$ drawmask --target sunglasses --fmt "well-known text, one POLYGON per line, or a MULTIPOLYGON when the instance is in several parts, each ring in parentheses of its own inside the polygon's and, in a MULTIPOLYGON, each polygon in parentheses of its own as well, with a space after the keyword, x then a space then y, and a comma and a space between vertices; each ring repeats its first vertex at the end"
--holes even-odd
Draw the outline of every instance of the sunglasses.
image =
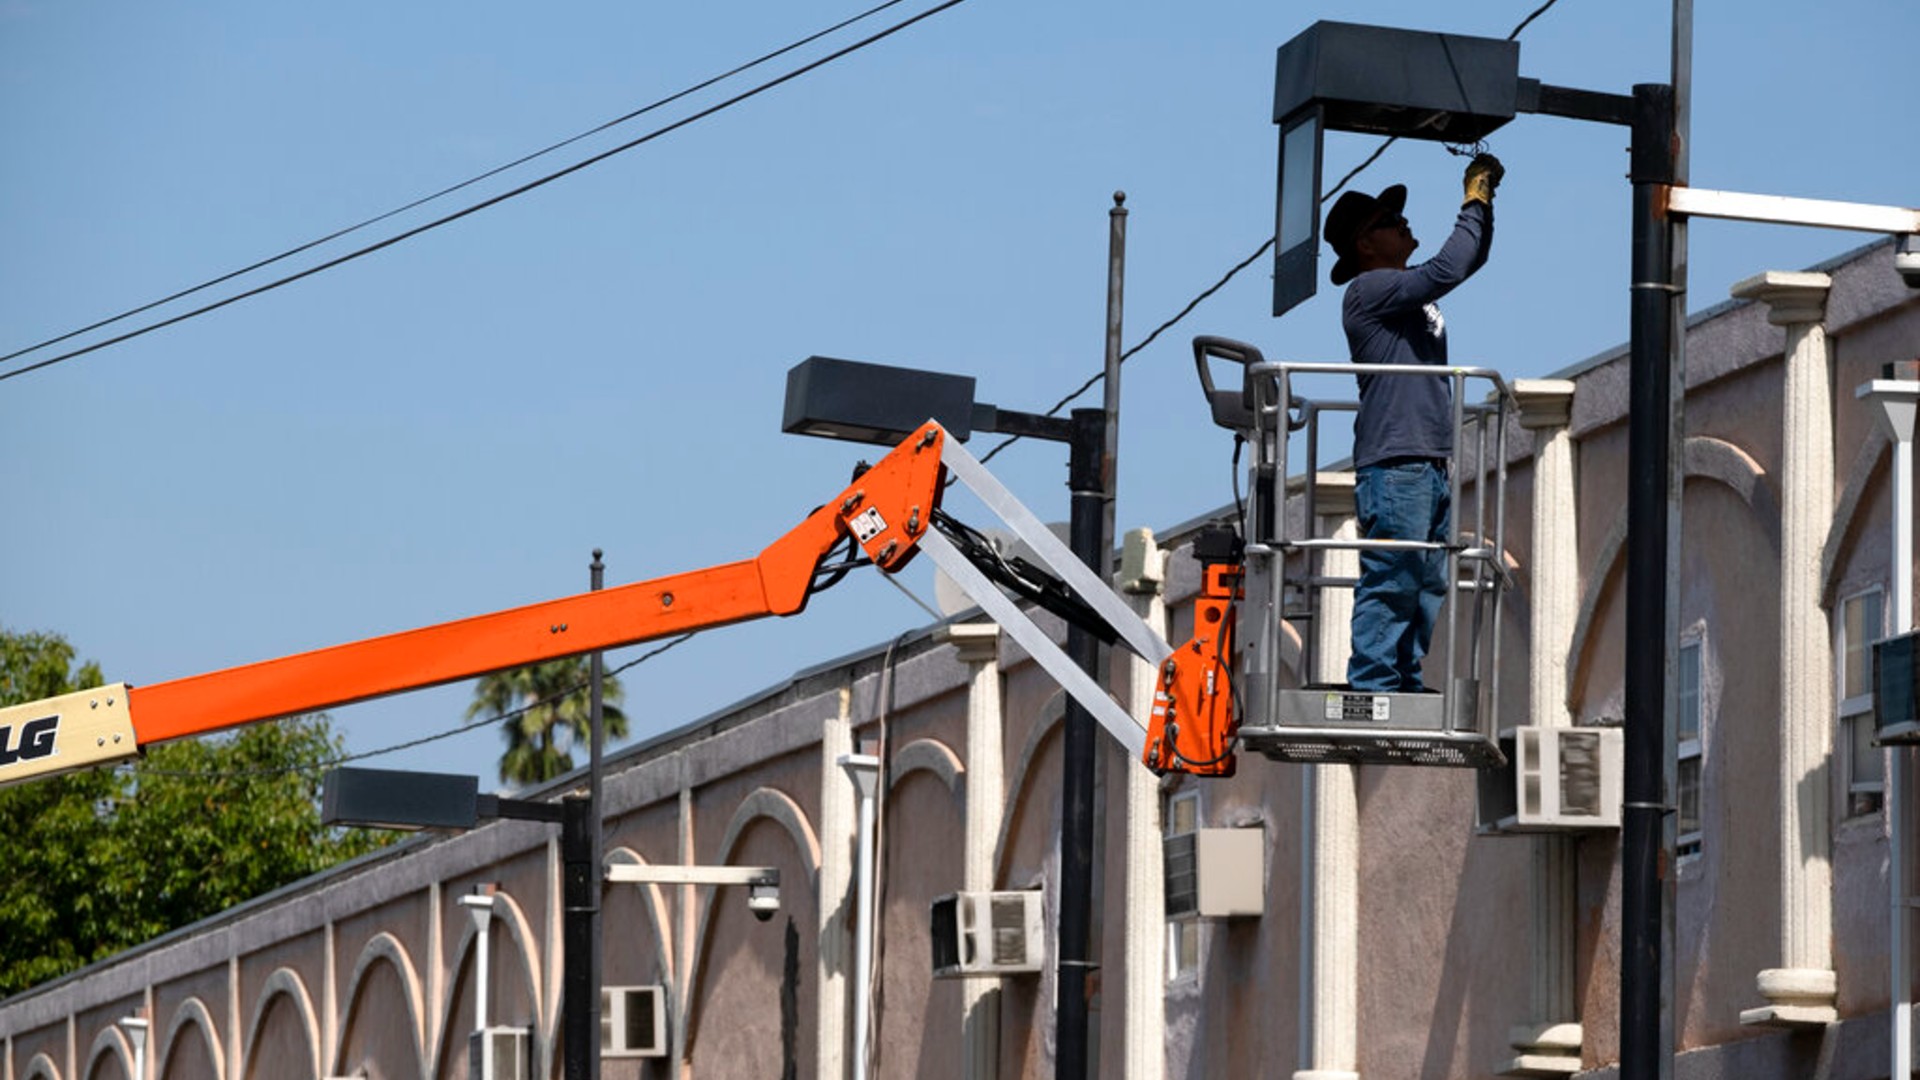
POLYGON ((1370 226, 1368 231, 1380 229, 1395 229, 1407 225, 1408 221, 1405 217, 1399 214, 1389 214, 1377 220, 1370 226))

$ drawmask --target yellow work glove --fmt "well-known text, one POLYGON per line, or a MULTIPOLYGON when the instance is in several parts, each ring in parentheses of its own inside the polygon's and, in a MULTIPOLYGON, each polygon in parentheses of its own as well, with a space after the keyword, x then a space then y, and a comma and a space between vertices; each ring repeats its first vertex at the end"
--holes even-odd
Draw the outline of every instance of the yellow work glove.
POLYGON ((1463 205, 1477 201, 1491 205, 1495 191, 1504 175, 1504 168, 1498 159, 1490 154, 1482 153, 1475 156, 1466 168, 1464 178, 1464 196, 1463 205))

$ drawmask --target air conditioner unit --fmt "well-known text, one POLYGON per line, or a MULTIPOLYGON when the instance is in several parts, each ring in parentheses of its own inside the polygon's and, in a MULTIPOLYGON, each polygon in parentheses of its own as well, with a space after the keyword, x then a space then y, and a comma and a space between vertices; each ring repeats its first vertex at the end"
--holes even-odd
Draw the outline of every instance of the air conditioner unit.
POLYGON ((1263 828, 1205 828, 1164 838, 1163 847, 1165 911, 1168 918, 1257 916, 1263 913, 1265 877, 1263 828))
POLYGON ((525 1028, 487 1027, 473 1031, 469 1038, 469 1080, 532 1080, 529 1046, 529 1033, 525 1028))
POLYGON ((659 985, 615 986, 603 988, 601 1014, 601 1049, 603 1057, 642 1058, 667 1056, 667 1032, 664 988, 659 985))
POLYGON ((1502 732, 1499 745, 1508 763, 1497 769, 1482 769, 1479 774, 1478 825, 1480 832, 1500 834, 1608 828, 1619 828, 1622 795, 1623 731, 1610 727, 1524 726, 1502 732))
POLYGON ((1920 742, 1920 709, 1916 709, 1916 652, 1920 650, 1920 633, 1910 632, 1874 642, 1872 646, 1873 672, 1874 718, 1876 741, 1881 744, 1909 744, 1920 742))
POLYGON ((965 892, 940 896, 931 904, 933 976, 939 977, 996 976, 1041 971, 1046 956, 1041 892, 1031 891, 965 892))

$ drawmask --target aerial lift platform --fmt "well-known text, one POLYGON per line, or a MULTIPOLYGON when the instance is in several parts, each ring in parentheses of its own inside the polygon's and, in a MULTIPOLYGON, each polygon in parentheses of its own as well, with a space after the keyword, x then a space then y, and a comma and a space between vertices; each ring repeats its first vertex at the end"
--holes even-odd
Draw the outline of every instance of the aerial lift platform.
MULTIPOLYGON (((1239 517, 1232 530, 1201 537, 1194 550, 1205 571, 1195 622, 1197 643, 1208 626, 1221 628, 1210 645, 1184 644, 1164 671, 1145 761, 1159 770, 1231 775, 1235 746, 1280 761, 1491 767, 1505 764, 1494 726, 1499 706, 1500 625, 1503 599, 1513 582, 1504 560, 1507 419, 1514 395, 1499 373, 1483 368, 1369 364, 1366 375, 1389 378, 1444 378, 1451 382, 1455 452, 1449 536, 1440 542, 1351 539, 1318 534, 1317 484, 1323 416, 1356 411, 1353 364, 1270 362, 1251 344, 1203 335, 1193 345, 1200 382, 1215 423, 1235 433, 1236 449, 1252 447, 1245 497, 1236 489, 1239 517), (1429 693, 1366 693, 1341 685, 1309 685, 1284 670, 1282 623, 1313 623, 1327 589, 1352 589, 1357 579, 1325 573, 1325 553, 1338 549, 1444 551, 1451 587, 1428 666, 1429 693), (1298 433, 1304 443, 1301 498, 1292 508, 1286 504, 1292 440, 1298 433), (1238 366, 1239 387, 1215 385, 1215 360, 1238 366), (1300 388, 1333 382, 1349 389, 1339 397, 1305 397, 1300 388), (1484 403, 1467 404, 1467 390, 1484 382, 1493 390, 1484 403), (1470 488, 1463 480, 1463 461, 1475 472, 1470 488)), ((1301 634, 1300 674, 1313 671, 1312 632, 1301 634)))

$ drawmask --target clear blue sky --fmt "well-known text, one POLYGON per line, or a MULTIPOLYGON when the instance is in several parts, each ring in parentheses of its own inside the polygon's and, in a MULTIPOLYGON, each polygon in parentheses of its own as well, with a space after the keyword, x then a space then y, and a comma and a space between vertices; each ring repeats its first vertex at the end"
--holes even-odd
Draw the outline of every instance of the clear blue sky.
MULTIPOLYGON (((748 557, 841 487, 859 449, 778 432, 785 370, 814 353, 974 373, 983 401, 1042 410, 1100 367, 1108 207, 1115 188, 1130 195, 1126 341, 1132 344, 1254 249, 1274 225, 1273 50, 1319 17, 1503 37, 1536 2, 1047 3, 971 0, 875 46, 721 114, 462 222, 213 315, 0 384, 0 625, 62 632, 113 679, 147 683, 583 590, 590 549, 604 547, 613 584, 748 557)), ((351 224, 607 120, 861 10, 852 3, 149 5, 0 0, 0 353, 20 348, 351 224)), ((1822 5, 1702 3, 1696 31, 1693 181, 1697 186, 1908 205, 1920 203, 1920 159, 1904 45, 1920 37, 1920 6, 1904 0, 1838 0, 1822 5)), ((1490 140, 1509 168, 1491 265, 1446 303, 1454 357, 1526 377, 1548 374, 1625 340, 1629 202, 1624 131, 1524 116, 1490 140)), ((1229 501, 1229 441, 1206 421, 1186 343, 1198 332, 1242 337, 1285 359, 1342 359, 1334 290, 1274 321, 1263 260, 1126 366, 1118 516, 1123 527, 1172 525, 1229 501)), ((715 631, 628 674, 628 708, 642 737, 683 724, 810 665, 925 623, 924 613, 868 571, 818 599, 802 617, 715 631)), ((1667 77, 1669 0, 1562 0, 1522 36, 1522 74, 1613 93, 1667 77)), ((1805 267, 1870 237, 1702 222, 1693 229, 1693 308, 1709 307, 1752 272, 1805 267)), ((1409 216, 1431 252, 1457 206, 1459 162, 1432 144, 1398 144, 1359 183, 1410 182, 1409 216)), ((334 711, 352 750, 368 750, 458 725, 470 690, 457 686, 334 711)), ((760 72, 358 236, 372 240, 634 136, 765 76, 760 72)), ((1003 453, 994 468, 1043 517, 1065 517, 1064 453, 1033 444, 1003 453)), ((374 763, 493 774, 501 741, 491 728, 374 763)), ((1335 135, 1326 152, 1331 176, 1366 156, 1375 140, 1335 135)), ((925 0, 886 11, 833 45, 928 6, 925 0)), ((930 599, 927 569, 906 580, 930 599)))

